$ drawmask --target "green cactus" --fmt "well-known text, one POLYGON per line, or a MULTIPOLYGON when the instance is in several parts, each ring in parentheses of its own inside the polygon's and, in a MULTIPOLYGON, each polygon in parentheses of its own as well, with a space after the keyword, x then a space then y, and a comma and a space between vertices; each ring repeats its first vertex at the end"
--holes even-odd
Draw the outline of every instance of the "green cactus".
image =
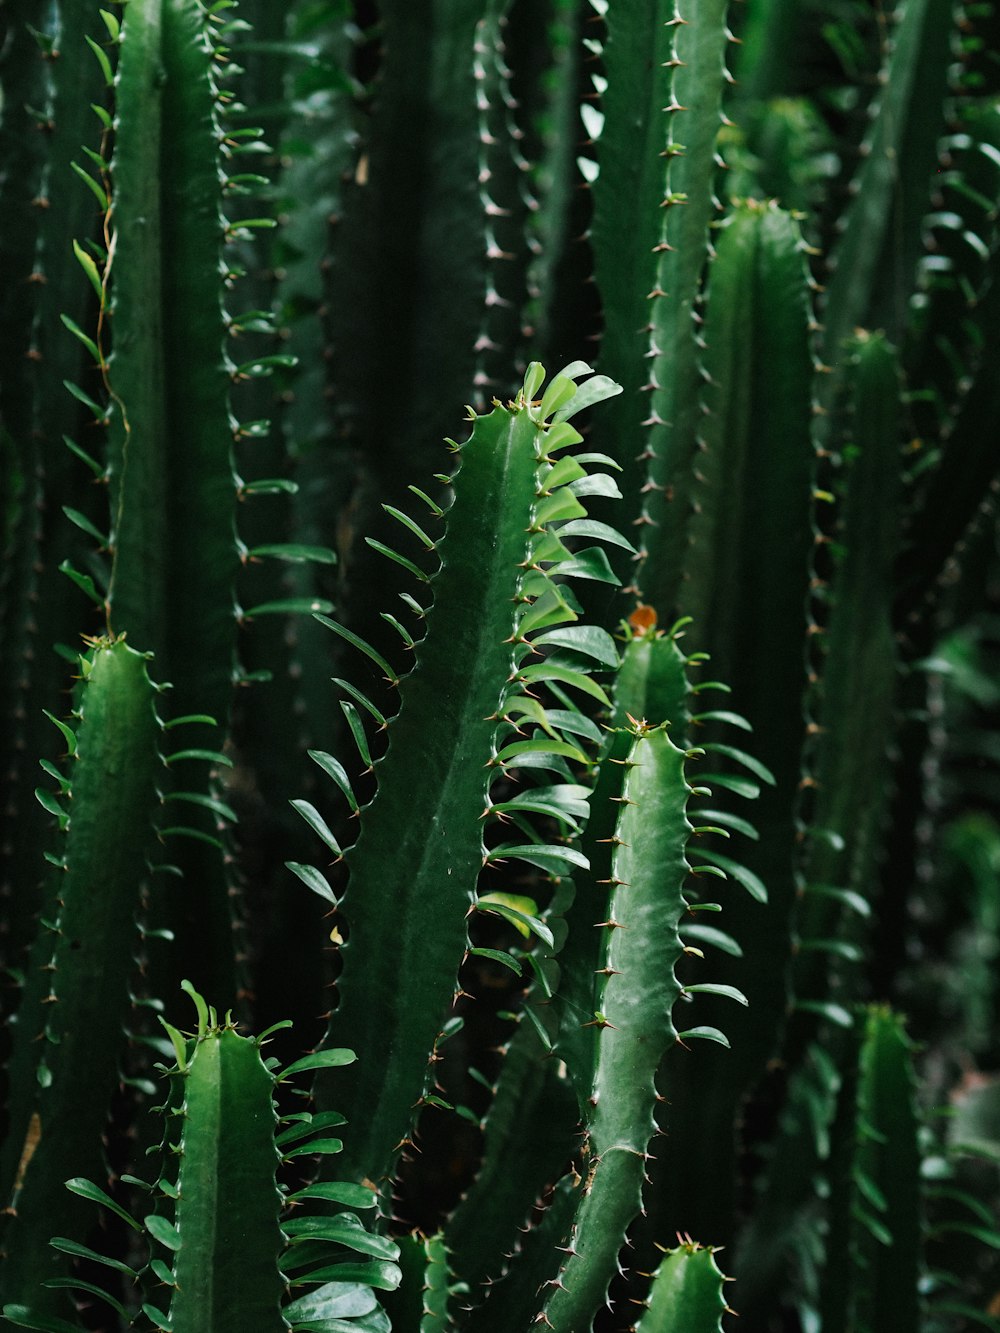
POLYGON ((9 1128, 2 1159, 5 1208, 0 1292, 5 1300, 23 1301, 51 1271, 54 1257, 46 1247, 54 1217, 67 1211, 62 1183, 69 1175, 100 1173, 102 1134, 123 1061, 130 1004, 130 982, 140 944, 144 887, 149 879, 160 803, 156 783, 164 764, 157 747, 163 729, 154 712, 155 689, 147 673, 146 659, 121 640, 103 639, 80 659, 81 687, 75 723, 58 722, 72 767, 66 775, 54 770, 58 789, 39 789, 39 800, 58 823, 62 847, 50 854, 52 873, 45 914, 27 967, 10 1056, 8 1104, 9 1128))
MULTIPOLYGON (((471 438, 461 447, 445 534, 433 548, 441 565, 430 579, 426 634, 415 648, 417 665, 400 683, 400 711, 389 725, 387 753, 377 763, 378 795, 361 814, 361 834, 348 854, 351 939, 345 949, 340 1001, 329 1034, 367 1029, 372 1051, 380 1052, 354 1086, 319 1090, 349 1111, 367 1105, 366 1139, 344 1168, 379 1181, 411 1127, 412 1107, 423 1095, 427 1061, 455 990, 456 968, 468 944, 466 918, 480 903, 477 884, 482 867, 515 856, 556 873, 581 860, 579 852, 535 842, 484 845, 483 816, 516 812, 518 802, 493 800, 494 779, 523 764, 559 768, 563 757, 588 762, 575 737, 563 739, 531 691, 549 681, 605 699, 589 675, 590 663, 613 665, 616 651, 605 631, 570 623, 578 618, 553 575, 613 580, 603 549, 593 546, 571 555, 561 534, 587 530, 586 511, 578 496, 615 489, 607 474, 590 475, 567 449, 583 438, 565 419, 584 401, 617 392, 617 387, 593 378, 578 388, 568 374, 555 377, 535 407, 544 372, 533 364, 517 401, 474 420, 471 438), (427 746, 423 720, 431 710, 448 722, 448 744, 427 746), (530 739, 510 741, 519 724, 536 724, 530 739), (496 514, 496 529, 484 529, 479 517, 485 509, 496 514), (525 660, 550 644, 557 653, 536 663, 525 660), (394 948, 385 947, 391 921, 394 948), (554 665, 560 653, 571 665, 554 665)), ((309 884, 319 871, 299 871, 309 884)), ((479 910, 502 910, 489 900, 479 910)))
POLYGON ((0 14, 0 680, 0 950, 3 966, 0 1282, 7 1324, 45 1330, 245 1328, 422 1333, 730 1331, 730 1305, 751 1333, 995 1327, 990 1100, 996 1056, 998 705, 996 486, 1000 32, 995 2, 785 0, 460 0, 238 0, 7 1, 0 14), (206 997, 190 1037, 175 1012, 183 976, 206 997), (172 1062, 164 1130, 148 1110, 158 1059, 172 1062), (443 465, 440 440, 466 402, 470 431, 443 465), (960 1110, 950 1138, 932 1111, 953 1102, 960 1110))
POLYGON ((719 1333, 723 1313, 730 1311, 724 1299, 722 1285, 725 1279, 715 1261, 712 1251, 689 1242, 666 1252, 653 1278, 647 1309, 636 1327, 638 1333, 671 1333, 672 1329, 688 1328, 693 1333, 719 1333))
MULTIPOLYGON (((387 1329, 373 1289, 393 1289, 399 1282, 398 1246, 366 1232, 353 1212, 329 1219, 309 1212, 316 1199, 365 1208, 375 1204, 372 1192, 346 1183, 308 1186, 287 1197, 275 1179, 280 1164, 294 1157, 339 1152, 340 1140, 314 1137, 344 1118, 299 1112, 287 1117, 282 1131, 274 1102, 280 1082, 299 1072, 353 1060, 353 1052, 340 1050, 305 1058, 279 1074, 260 1056, 267 1034, 257 1039, 239 1037, 230 1019, 223 1023, 188 984, 198 1009, 198 1029, 190 1040, 166 1023, 177 1060, 169 1073, 175 1084, 167 1098, 161 1176, 154 1190, 154 1212, 134 1220, 101 1189, 82 1177, 65 1182, 74 1195, 105 1205, 143 1236, 150 1257, 141 1272, 117 1266, 142 1287, 166 1286, 170 1293, 167 1312, 148 1300, 141 1302, 141 1325, 181 1333, 229 1329, 289 1330, 314 1328, 317 1320, 336 1320, 353 1331, 387 1329)), ((3 1311, 13 1325, 54 1330, 72 1327, 64 1321, 36 1320, 37 1304, 8 1303, 3 1311)), ((74 1289, 97 1295, 125 1317, 125 1309, 110 1293, 70 1278, 51 1278, 45 1285, 58 1290, 74 1289)), ((53 1241, 54 1250, 79 1255, 82 1247, 62 1237, 53 1241)))

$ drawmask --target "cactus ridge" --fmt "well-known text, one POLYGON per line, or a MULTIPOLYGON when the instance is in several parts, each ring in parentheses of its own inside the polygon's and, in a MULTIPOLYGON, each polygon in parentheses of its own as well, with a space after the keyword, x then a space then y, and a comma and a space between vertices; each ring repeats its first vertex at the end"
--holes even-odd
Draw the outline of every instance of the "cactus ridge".
MULTIPOLYGON (((154 710, 156 692, 147 672, 147 659, 123 640, 97 639, 80 661, 81 685, 75 719, 56 723, 68 748, 68 773, 55 772, 57 791, 39 788, 39 801, 57 824, 62 847, 47 854, 52 871, 45 912, 28 964, 14 1031, 9 1076, 10 1131, 2 1161, 5 1260, 0 1280, 3 1299, 20 1301, 49 1273, 52 1257, 46 1249, 54 1215, 64 1213, 62 1183, 67 1176, 100 1168, 107 1101, 116 1084, 125 1046, 124 1027, 130 1008, 129 981, 140 942, 141 887, 146 880, 161 816, 157 781, 163 765, 158 746, 162 732, 154 710)), ((44 1308, 57 1312, 60 1300, 49 1291, 44 1308)))
POLYGON ((722 1333, 722 1314, 733 1313, 728 1306, 722 1289, 726 1278, 716 1262, 713 1250, 686 1239, 675 1248, 666 1250, 653 1278, 645 1310, 635 1328, 635 1333, 669 1333, 673 1329, 683 1328, 691 1333, 722 1333))
POLYGON ((892 579, 901 513, 900 422, 896 408, 900 372, 897 355, 882 335, 857 334, 852 359, 845 375, 849 396, 839 514, 833 533, 834 554, 818 671, 820 679, 813 740, 806 761, 813 798, 804 819, 815 831, 803 847, 800 888, 795 917, 798 950, 791 986, 797 1009, 851 1021, 842 1001, 852 999, 851 962, 859 957, 865 921, 871 914, 875 848, 887 811, 883 792, 889 781, 887 752, 896 702, 898 662, 892 626, 892 579), (838 1005, 823 1010, 837 982, 838 1005))
MULTIPOLYGON (((552 1328, 569 1331, 589 1322, 606 1295, 628 1227, 640 1209, 645 1166, 655 1131, 656 1075, 664 1050, 671 1044, 705 1039, 728 1044, 720 1030, 700 1025, 676 1031, 675 1008, 681 997, 715 985, 685 987, 674 972, 684 953, 678 930, 682 914, 707 907, 683 890, 694 869, 685 855, 692 828, 685 813, 691 792, 684 775, 685 753, 672 744, 665 729, 635 722, 632 745, 624 762, 619 814, 612 843, 611 888, 604 928, 604 964, 599 973, 597 1003, 591 1023, 595 1048, 577 1193, 577 1209, 557 1275, 547 1284, 541 1309, 552 1328), (590 1219, 602 1216, 599 1232, 590 1219)), ((730 997, 745 1001, 738 991, 729 990, 730 997)))
MULTIPOLYGON (((377 1018, 375 1040, 385 1057, 371 1063, 364 1077, 379 1081, 392 1070, 393 1087, 379 1092, 380 1115, 369 1119, 371 1147, 358 1146, 356 1172, 381 1178, 407 1133, 426 1075, 426 1058, 455 990, 455 960, 470 948, 465 917, 474 909, 525 922, 517 910, 476 887, 482 869, 514 857, 554 874, 569 873, 581 854, 559 843, 484 841, 484 816, 493 810, 492 788, 514 768, 568 777, 567 761, 591 763, 577 736, 554 725, 533 690, 550 684, 607 702, 591 671, 616 664, 617 654, 608 634, 577 623, 577 602, 563 578, 615 581, 601 547, 570 551, 562 536, 625 540, 604 525, 588 526, 583 496, 618 494, 608 473, 586 471, 585 462, 605 463, 603 456, 576 457, 566 450, 582 440, 566 417, 618 389, 600 376, 574 384, 588 369, 580 362, 555 377, 539 399, 544 371, 532 365, 516 401, 473 419, 472 435, 460 449, 454 502, 445 519, 446 533, 434 547, 440 566, 430 580, 425 636, 415 645, 416 667, 399 681, 400 710, 388 725, 386 750, 375 765, 378 794, 360 813, 359 839, 345 855, 350 878, 344 911, 351 931, 329 1035, 377 1018), (450 755, 425 746, 421 721, 427 708, 450 720, 462 754, 481 777, 474 786, 450 755), (381 944, 385 924, 366 884, 390 879, 398 886, 389 896, 400 955, 381 944), (503 538, 486 550, 476 508, 498 508, 503 538), (413 849, 399 843, 399 829, 438 828, 439 836, 413 849), (366 978, 365 994, 355 992, 351 971, 366 978), (422 1037, 410 1030, 419 1017, 422 1037), (372 986, 382 999, 372 1006, 372 986)), ((379 670, 396 680, 389 662, 342 627, 338 628, 379 670)), ((296 872, 327 897, 334 893, 317 869, 296 872)), ((373 1095, 344 1087, 332 1095, 349 1110, 354 1097, 373 1095)), ((363 757, 371 758, 356 710, 350 707, 363 757)), ((518 816, 516 799, 499 803, 496 818, 518 816)), ((559 807, 561 782, 549 788, 550 806, 559 807)), ((548 929, 528 917, 529 927, 544 939, 548 929)), ((386 557, 407 559, 386 547, 386 557)))
POLYGON ((18 4, 7 13, 4 48, 4 221, 0 247, 9 280, 4 285, 5 368, 0 386, 0 412, 3 418, 3 570, 0 580, 0 662, 7 682, 1 727, 10 744, 0 775, 0 810, 6 829, 0 841, 0 893, 5 901, 4 956, 7 966, 21 967, 41 904, 41 883, 32 863, 34 850, 45 838, 45 815, 34 799, 36 757, 55 761, 58 753, 43 710, 60 711, 68 664, 76 664, 76 596, 58 568, 82 546, 81 531, 63 507, 93 519, 97 496, 81 496, 75 466, 62 441, 80 438, 88 443, 89 410, 63 386, 87 381, 89 354, 66 329, 87 326, 92 289, 76 280, 80 272, 71 241, 96 237, 93 195, 74 174, 74 164, 101 139, 91 103, 104 113, 104 75, 84 39, 103 40, 107 34, 96 4, 48 4, 43 15, 35 4, 18 4))

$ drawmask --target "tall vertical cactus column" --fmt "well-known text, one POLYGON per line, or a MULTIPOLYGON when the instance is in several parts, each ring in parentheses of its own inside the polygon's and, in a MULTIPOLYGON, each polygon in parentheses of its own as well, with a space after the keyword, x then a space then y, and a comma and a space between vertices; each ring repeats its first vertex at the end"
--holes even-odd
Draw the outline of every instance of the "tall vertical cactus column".
MULTIPOLYGON (((226 245, 249 224, 226 220, 223 210, 232 193, 246 134, 226 126, 220 82, 227 60, 221 21, 196 0, 136 0, 127 8, 119 42, 107 226, 110 244, 102 277, 102 345, 99 350, 108 406, 111 570, 106 591, 107 616, 112 629, 154 649, 171 684, 174 716, 202 715, 227 725, 236 670, 236 578, 241 562, 235 523, 237 501, 290 483, 241 481, 233 450, 239 433, 230 402, 232 382, 268 371, 267 358, 237 365, 227 346, 239 320, 226 309, 227 290, 235 279, 226 245)), ((234 965, 229 877, 218 850, 216 824, 227 809, 202 773, 181 760, 176 783, 186 802, 202 807, 191 817, 195 836, 177 856, 188 888, 177 895, 174 924, 186 942, 187 970, 212 994, 234 998, 243 981, 234 965)))
POLYGON ((722 978, 744 991, 753 1008, 724 1023, 734 1047, 731 1054, 704 1047, 691 1055, 698 1073, 671 1077, 670 1138, 659 1154, 657 1205, 666 1208, 658 1229, 690 1231, 706 1243, 723 1243, 733 1227, 734 1159, 713 1158, 720 1172, 713 1188, 705 1189, 705 1163, 694 1164, 682 1145, 712 1116, 714 1140, 732 1142, 738 1106, 770 1057, 788 1005, 789 929, 796 891, 797 805, 805 730, 806 659, 803 650, 814 538, 812 523, 815 453, 812 440, 810 312, 801 237, 794 221, 774 206, 749 204, 733 213, 719 234, 710 270, 705 321, 705 413, 685 571, 684 606, 693 617, 687 641, 709 655, 711 675, 732 685, 732 705, 753 729, 753 760, 733 749, 710 719, 692 737, 707 746, 712 765, 694 778, 715 791, 759 795, 751 817, 760 839, 745 847, 735 881, 749 872, 756 896, 736 892, 727 904, 727 927, 742 948, 742 957, 721 959, 722 978))
POLYGON ((45 920, 30 958, 15 1029, 10 1069, 9 1130, 0 1165, 5 1206, 0 1287, 4 1299, 37 1303, 39 1309, 66 1309, 66 1293, 44 1289, 40 1282, 58 1271, 55 1256, 48 1246, 55 1219, 79 1241, 88 1223, 66 1197, 63 1182, 72 1175, 104 1175, 101 1143, 111 1095, 120 1075, 130 1003, 130 983, 140 942, 141 888, 149 878, 159 800, 156 783, 164 769, 158 746, 162 735, 145 658, 120 639, 97 641, 80 663, 83 684, 76 719, 58 724, 69 753, 68 773, 58 776, 57 791, 44 790, 39 798, 60 826, 62 846, 50 853, 51 877, 45 920))
MULTIPOLYGON (((324 1077, 319 1094, 347 1110, 366 1105, 365 1124, 343 1170, 381 1182, 412 1125, 413 1108, 423 1094, 428 1060, 456 988, 456 970, 469 944, 466 919, 479 902, 477 883, 484 865, 516 856, 559 873, 580 856, 573 850, 535 842, 485 843, 483 817, 492 814, 494 781, 522 763, 546 768, 554 755, 587 762, 570 725, 565 740, 533 693, 551 683, 604 701, 604 693, 587 672, 616 653, 604 630, 575 624, 577 615, 555 574, 613 578, 601 547, 572 554, 560 539, 587 518, 576 493, 595 480, 568 450, 583 439, 566 419, 581 405, 618 393, 618 387, 596 377, 578 387, 568 374, 556 376, 540 396, 545 371, 534 363, 516 400, 474 420, 470 439, 459 448, 454 501, 445 518, 445 534, 434 548, 441 565, 428 582, 433 600, 413 671, 399 683, 400 710, 388 727, 388 748, 375 767, 379 791, 361 814, 359 839, 346 855, 350 877, 344 907, 351 928, 329 1039, 339 1044, 341 1033, 367 1031, 363 1044, 381 1054, 348 1075, 324 1077), (431 714, 448 722, 428 745, 425 719, 431 714), (483 530, 482 513, 493 512, 497 528, 483 530), (509 739, 522 725, 532 729, 524 740, 509 739), (556 655, 530 658, 550 644, 556 655)), ((496 815, 516 814, 517 802, 500 802, 496 815)), ((567 369, 578 377, 587 370, 581 363, 567 369)), ((407 519, 410 535, 422 531, 407 519)), ((315 870, 302 876, 315 885, 315 870)))
POLYGON ((95 448, 89 409, 79 400, 94 391, 88 353, 65 326, 87 327, 95 296, 82 277, 72 244, 99 237, 101 212, 84 179, 88 153, 100 148, 102 129, 93 106, 105 117, 105 74, 86 42, 103 43, 108 36, 97 1, 46 5, 44 15, 32 2, 8 5, 4 17, 2 149, 4 206, 0 232, 0 251, 6 275, 2 311, 3 347, 0 393, 4 443, 0 447, 0 541, 4 542, 0 590, 0 668, 8 685, 0 713, 5 755, 0 766, 0 897, 4 904, 0 941, 6 966, 20 967, 31 933, 32 913, 39 909, 40 868, 35 849, 44 836, 44 815, 33 798, 38 757, 56 759, 55 736, 42 711, 62 711, 60 692, 68 686, 67 662, 54 648, 61 643, 74 659, 80 630, 94 630, 73 587, 58 567, 68 559, 76 563, 86 539, 78 526, 99 511, 99 496, 70 450, 95 448))
POLYGON ((703 268, 709 253, 709 228, 717 209, 712 180, 727 45, 726 2, 666 7, 655 2, 594 6, 607 16, 603 71, 598 108, 585 106, 585 125, 597 141, 592 236, 595 272, 604 311, 601 368, 624 385, 626 410, 605 419, 608 444, 624 470, 631 520, 639 519, 640 555, 634 581, 665 622, 676 613, 690 505, 689 485, 700 425, 700 357, 696 316, 703 268))

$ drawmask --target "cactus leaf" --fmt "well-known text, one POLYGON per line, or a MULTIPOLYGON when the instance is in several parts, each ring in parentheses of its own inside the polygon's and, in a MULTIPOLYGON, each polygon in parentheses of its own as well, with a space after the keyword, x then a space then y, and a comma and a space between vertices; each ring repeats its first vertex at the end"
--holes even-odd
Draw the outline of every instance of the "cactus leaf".
POLYGON ((52 1316, 37 1316, 26 1306, 18 1304, 5 1304, 2 1309, 3 1317, 16 1326, 40 1331, 40 1333, 80 1333, 80 1326, 52 1316))

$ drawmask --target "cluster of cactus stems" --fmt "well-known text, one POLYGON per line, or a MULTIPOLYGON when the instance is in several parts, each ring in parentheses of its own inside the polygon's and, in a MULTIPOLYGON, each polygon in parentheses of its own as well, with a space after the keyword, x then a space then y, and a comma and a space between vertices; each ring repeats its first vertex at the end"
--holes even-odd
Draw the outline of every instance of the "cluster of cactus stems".
POLYGON ((991 0, 743 0, 217 0, 8 0, 0 12, 0 528, 0 933, 3 1117, 0 1144, 0 1318, 43 1333, 390 1333, 948 1333, 999 1327, 1000 995, 1000 741, 995 344, 1000 333, 1000 19, 991 0))

